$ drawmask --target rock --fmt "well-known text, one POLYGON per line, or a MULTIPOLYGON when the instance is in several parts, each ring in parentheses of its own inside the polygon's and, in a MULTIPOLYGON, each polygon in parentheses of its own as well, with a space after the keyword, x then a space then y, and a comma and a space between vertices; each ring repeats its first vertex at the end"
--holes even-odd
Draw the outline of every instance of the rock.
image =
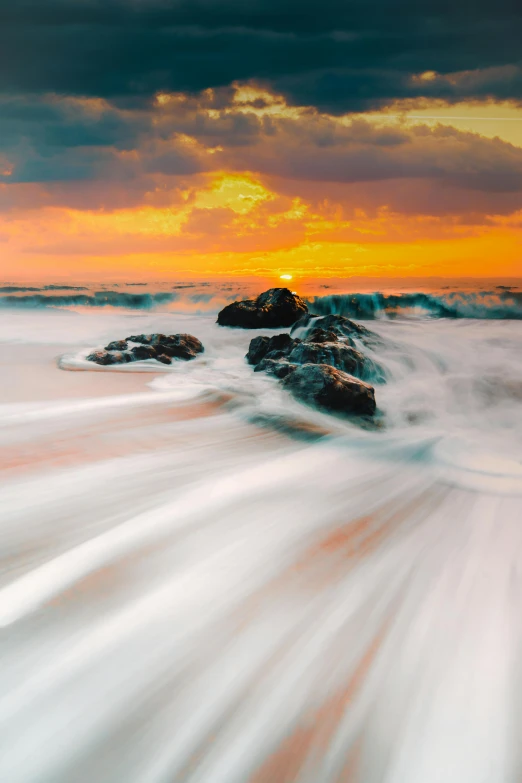
POLYGON ((131 349, 131 353, 135 361, 151 359, 157 357, 157 349, 151 345, 146 345, 144 344, 136 346, 131 349))
POLYGON ((284 332, 283 334, 277 335, 271 337, 263 336, 256 337, 251 340, 248 352, 246 358, 249 364, 256 365, 269 353, 273 351, 281 351, 289 353, 292 348, 301 341, 292 337, 284 332))
POLYGON ((128 336, 126 341, 138 343, 142 345, 153 347, 158 355, 164 355, 171 358, 179 358, 188 360, 195 358, 198 353, 202 353, 205 350, 202 344, 195 336, 188 334, 181 334, 167 335, 159 333, 147 334, 128 336))
POLYGON ((265 358, 254 368, 254 372, 263 372, 279 379, 283 379, 289 374, 296 369, 297 365, 290 364, 289 362, 284 359, 277 359, 265 358))
POLYGON ((288 327, 295 323, 299 318, 308 312, 307 306, 301 298, 286 288, 273 288, 261 294, 254 300, 246 300, 232 303, 219 312, 217 321, 219 325, 245 328, 249 329, 264 328, 288 327))
POLYGON ((105 349, 92 352, 91 354, 87 356, 87 360, 105 366, 110 365, 127 363, 134 360, 131 354, 126 352, 116 351, 110 352, 105 349))
POLYGON ((314 316, 310 314, 306 314, 298 321, 294 324, 291 330, 291 334, 304 330, 301 335, 302 339, 309 339, 314 330, 318 328, 325 331, 330 331, 341 337, 350 338, 356 337, 364 341, 365 338, 376 338, 376 335, 361 325, 341 315, 330 315, 319 317, 314 316))
POLYGON ((282 379, 286 377, 297 368, 297 365, 289 363, 286 359, 279 359, 266 357, 254 368, 254 372, 259 372, 263 371, 270 375, 280 379, 282 379))
POLYGON ((133 361, 132 355, 128 352, 116 351, 112 353, 113 364, 129 363, 129 362, 133 361))
POLYGON ((196 358, 197 354, 203 352, 204 348, 201 342, 196 338, 189 334, 180 334, 176 335, 170 335, 166 337, 164 341, 156 344, 156 351, 172 358, 178 358, 188 360, 196 358))
POLYGON ((283 379, 283 384, 286 389, 293 393, 296 398, 308 404, 316 405, 327 410, 349 414, 366 415, 370 416, 374 415, 376 409, 375 396, 373 387, 334 367, 324 364, 305 364, 297 368, 283 379))
POLYGON ((259 336, 252 339, 250 342, 249 348, 245 358, 250 365, 257 365, 262 360, 268 351, 269 342, 270 338, 266 336, 259 336))
POLYGON ((323 343, 301 342, 293 348, 288 357, 289 362, 302 365, 307 364, 316 364, 329 365, 348 373, 359 376, 363 375, 365 367, 365 357, 361 353, 351 346, 337 342, 323 343))
POLYGON ((175 339, 179 335, 174 335, 168 336, 164 334, 160 333, 155 333, 145 336, 148 344, 156 346, 166 342, 172 339, 175 339))
POLYGON ((172 358, 178 358, 188 360, 193 359, 205 349, 202 344, 195 336, 188 334, 181 334, 167 335, 158 333, 129 336, 123 340, 117 340, 108 344, 105 349, 92 352, 87 359, 101 365, 109 365, 151 359, 155 359, 164 364, 172 364, 172 358), (129 343, 137 343, 128 352, 129 343))
MULTIPOLYGON (((143 334, 139 335, 132 335, 125 338, 126 341, 143 344, 151 344, 156 338, 163 337, 167 337, 164 335, 152 334, 148 335, 143 334)), ((156 340, 157 343, 161 340, 156 340)))
POLYGON ((184 334, 170 335, 167 342, 173 343, 171 342, 177 343, 178 341, 182 343, 191 349, 195 353, 204 353, 204 347, 200 340, 193 336, 189 334, 183 333, 184 334))
POLYGON ((121 340, 114 341, 108 344, 105 349, 92 352, 86 359, 102 365, 109 365, 151 359, 156 359, 164 364, 172 364, 172 358, 178 358, 187 360, 195 358, 197 354, 205 351, 202 344, 194 335, 186 334, 165 335, 160 333, 145 335, 133 335, 121 340), (126 352, 129 343, 139 343, 126 352))
MULTIPOLYGON (((318 343, 334 343, 339 341, 338 335, 332 331, 327 331, 323 329, 319 328, 315 328, 307 335, 307 342, 318 343)), ((350 344, 353 343, 350 339, 350 344)))
POLYGON ((124 351, 128 349, 128 344, 126 340, 118 340, 110 343, 105 347, 105 351, 124 351))
POLYGON ((106 365, 110 365, 114 363, 113 359, 113 355, 106 350, 97 350, 90 354, 86 358, 87 360, 104 366, 106 365))

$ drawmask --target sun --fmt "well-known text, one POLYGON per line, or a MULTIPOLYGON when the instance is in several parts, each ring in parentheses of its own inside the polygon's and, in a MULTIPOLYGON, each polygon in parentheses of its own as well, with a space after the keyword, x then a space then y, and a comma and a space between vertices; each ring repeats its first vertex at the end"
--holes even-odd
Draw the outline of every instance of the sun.
POLYGON ((281 280, 292 280, 293 276, 289 274, 281 274, 280 277, 281 280))

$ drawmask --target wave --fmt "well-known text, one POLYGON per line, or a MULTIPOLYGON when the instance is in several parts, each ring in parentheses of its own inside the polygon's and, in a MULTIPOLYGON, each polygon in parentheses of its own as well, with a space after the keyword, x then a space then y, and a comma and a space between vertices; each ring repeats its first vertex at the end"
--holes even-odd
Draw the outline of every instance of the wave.
POLYGON ((52 291, 56 290, 59 291, 63 290, 80 291, 85 291, 89 289, 85 286, 77 286, 54 284, 46 285, 40 290, 48 291, 52 291))
POLYGON ((91 294, 76 294, 54 295, 34 294, 23 296, 0 296, 0 306, 22 308, 73 307, 77 306, 94 307, 117 307, 142 310, 152 309, 160 305, 174 302, 179 298, 179 294, 166 292, 150 293, 128 293, 113 291, 98 291, 91 294))
POLYGON ((42 290, 41 288, 31 287, 25 287, 13 285, 9 285, 0 287, 0 293, 7 293, 30 292, 37 292, 42 290))
MULTIPOLYGON (((400 318, 430 318, 509 319, 522 320, 522 291, 498 287, 490 291, 423 293, 373 293, 331 294, 306 298, 312 313, 319 315, 338 314, 361 320, 400 318)), ((9 286, 0 289, 0 307, 31 309, 80 307, 97 308, 109 307, 142 311, 169 309, 173 303, 184 311, 216 313, 229 301, 244 298, 244 292, 239 292, 237 287, 220 285, 210 288, 211 283, 175 285, 164 291, 127 292, 112 290, 89 291, 81 287, 67 286, 60 289, 52 284, 40 289, 9 286)))
POLYGON ((42 287, 12 285, 0 286, 0 293, 22 293, 48 291, 86 291, 89 289, 85 286, 77 286, 53 284, 49 284, 42 287))
POLYGON ((453 292, 446 294, 411 293, 393 294, 376 293, 364 294, 335 294, 307 299, 312 311, 320 315, 336 314, 366 320, 371 319, 403 317, 460 318, 483 319, 522 319, 522 291, 497 291, 475 292, 453 292))

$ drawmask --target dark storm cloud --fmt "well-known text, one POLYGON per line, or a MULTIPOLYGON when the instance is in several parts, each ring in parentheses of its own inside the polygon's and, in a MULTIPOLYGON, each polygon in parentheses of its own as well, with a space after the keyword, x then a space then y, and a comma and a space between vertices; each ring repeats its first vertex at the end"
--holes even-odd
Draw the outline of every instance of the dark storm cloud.
POLYGON ((297 103, 315 105, 330 111, 359 110, 387 103, 397 98, 425 96, 452 99, 491 96, 521 100, 520 43, 522 36, 522 7, 519 0, 456 2, 425 0, 315 0, 176 0, 48 0, 18 0, 9 4, 4 0, 0 9, 0 89, 4 91, 35 91, 104 96, 144 101, 157 90, 192 91, 227 85, 234 81, 258 80, 271 85, 297 103), (444 74, 467 71, 477 73, 457 80, 414 81, 413 75, 431 70, 444 74), (499 79, 499 68, 508 68, 499 79))
MULTIPOLYGON (((11 165, 0 166, 0 182, 17 183, 87 180, 127 180, 143 172, 143 168, 137 161, 136 155, 125 156, 120 153, 135 152, 139 147, 183 131, 184 118, 166 124, 164 128, 154 128, 154 113, 141 111, 125 112, 104 102, 79 100, 31 94, 23 96, 0 96, 0 165, 4 157, 11 165)), ((148 171, 159 171, 162 164, 165 174, 191 174, 199 171, 199 164, 190 150, 178 148, 172 141, 167 152, 158 152, 148 166, 148 171)))
POLYGON ((139 136, 150 125, 148 116, 134 115, 131 123, 124 114, 109 106, 105 106, 99 110, 73 101, 61 101, 49 96, 43 98, 37 95, 25 96, 0 96, 0 141, 2 148, 12 147, 24 139, 29 138, 39 147, 48 147, 111 146, 122 150, 134 148, 139 136))

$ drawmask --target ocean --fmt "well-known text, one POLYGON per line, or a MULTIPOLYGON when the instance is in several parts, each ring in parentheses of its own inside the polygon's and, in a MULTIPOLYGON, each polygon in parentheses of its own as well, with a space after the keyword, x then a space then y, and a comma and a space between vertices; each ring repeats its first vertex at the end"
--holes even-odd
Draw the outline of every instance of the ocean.
POLYGON ((515 283, 456 287, 353 289, 353 285, 305 292, 313 313, 341 313, 360 321, 377 336, 364 351, 384 369, 385 382, 375 385, 378 412, 372 424, 334 416, 297 403, 273 378, 254 372, 244 359, 253 332, 216 326, 218 309, 251 289, 242 283, 195 283, 64 287, 7 283, 0 290, 0 535, 0 780, 12 783, 258 783, 516 783, 522 774, 519 733, 522 692, 522 289, 515 283), (98 367, 85 360, 90 351, 129 334, 190 332, 202 341, 206 351, 194 361, 162 366, 151 360, 118 367, 98 367))

